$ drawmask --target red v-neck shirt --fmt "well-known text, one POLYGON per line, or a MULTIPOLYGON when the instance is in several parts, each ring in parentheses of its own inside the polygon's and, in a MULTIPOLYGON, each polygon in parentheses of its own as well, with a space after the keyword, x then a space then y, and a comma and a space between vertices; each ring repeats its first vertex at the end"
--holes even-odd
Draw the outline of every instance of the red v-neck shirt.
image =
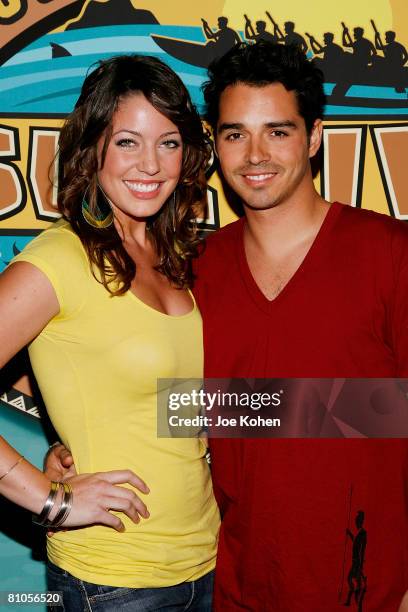
MULTIPOLYGON (((218 612, 238 610, 285 612, 332 612, 347 600, 349 589, 347 579, 353 566, 353 542, 346 529, 357 539, 356 514, 363 510, 366 545, 363 573, 365 578, 362 609, 371 612, 395 612, 408 583, 408 440, 329 439, 212 440, 211 444, 214 488, 223 514, 216 579, 215 606, 218 612)), ((253 280, 246 259, 243 241, 244 218, 211 235, 196 267, 197 278, 195 293, 204 320, 205 376, 254 378, 301 377, 408 377, 408 228, 404 223, 373 212, 333 203, 312 246, 298 270, 277 297, 269 302, 253 280)))

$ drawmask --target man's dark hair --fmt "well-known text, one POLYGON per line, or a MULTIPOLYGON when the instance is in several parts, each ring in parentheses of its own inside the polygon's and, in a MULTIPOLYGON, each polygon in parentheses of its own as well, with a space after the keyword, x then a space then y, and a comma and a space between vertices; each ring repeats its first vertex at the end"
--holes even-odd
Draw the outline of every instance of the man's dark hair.
POLYGON ((260 41, 255 44, 243 43, 235 46, 224 55, 210 64, 208 71, 209 79, 203 86, 204 97, 207 106, 206 119, 214 130, 218 122, 220 97, 224 90, 229 86, 239 83, 256 87, 263 87, 273 83, 280 83, 289 91, 294 91, 297 99, 299 112, 305 121, 307 132, 310 133, 315 120, 323 116, 325 100, 323 89, 324 77, 322 72, 306 56, 298 47, 291 45, 286 46, 266 41, 260 41))

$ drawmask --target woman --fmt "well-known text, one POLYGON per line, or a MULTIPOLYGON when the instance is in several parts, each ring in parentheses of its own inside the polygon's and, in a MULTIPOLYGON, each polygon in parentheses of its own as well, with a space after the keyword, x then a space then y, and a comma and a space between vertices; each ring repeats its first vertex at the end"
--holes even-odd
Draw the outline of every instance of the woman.
POLYGON ((166 65, 153 57, 121 56, 102 62, 85 80, 78 103, 62 129, 59 145, 59 208, 65 218, 32 242, 6 271, 0 287, 0 315, 7 314, 10 328, 19 330, 17 336, 6 329, 7 350, 4 361, 29 341, 32 366, 55 429, 72 453, 78 473, 130 468, 149 485, 148 512, 140 508, 144 520, 136 524, 124 518, 126 530, 121 536, 102 526, 55 534, 48 542, 50 590, 63 591, 65 610, 117 610, 122 608, 150 610, 210 610, 212 579, 219 519, 205 457, 205 445, 199 440, 157 438, 156 397, 157 378, 196 378, 202 375, 201 319, 189 289, 192 278, 190 259, 197 249, 193 207, 206 197, 204 171, 209 149, 199 118, 180 79, 166 65))

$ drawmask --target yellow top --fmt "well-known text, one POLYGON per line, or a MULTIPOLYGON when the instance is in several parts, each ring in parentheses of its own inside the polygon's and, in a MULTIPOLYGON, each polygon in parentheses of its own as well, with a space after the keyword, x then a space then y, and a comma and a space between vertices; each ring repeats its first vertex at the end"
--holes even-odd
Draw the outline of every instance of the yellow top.
POLYGON ((84 248, 68 223, 61 220, 32 241, 13 261, 28 261, 46 274, 53 286, 60 305, 60 311, 30 345, 29 350, 32 366, 51 420, 62 441, 71 449, 78 473, 130 468, 148 483, 151 493, 143 496, 151 515, 136 525, 121 513, 127 531, 119 533, 109 527, 97 526, 57 534, 48 541, 48 554, 53 563, 81 579, 98 584, 139 588, 168 586, 198 578, 214 568, 219 518, 203 444, 199 439, 157 438, 156 378, 201 377, 203 364, 201 317, 195 304, 191 312, 181 316, 168 316, 148 306, 129 291, 124 296, 112 297, 92 275, 84 248))

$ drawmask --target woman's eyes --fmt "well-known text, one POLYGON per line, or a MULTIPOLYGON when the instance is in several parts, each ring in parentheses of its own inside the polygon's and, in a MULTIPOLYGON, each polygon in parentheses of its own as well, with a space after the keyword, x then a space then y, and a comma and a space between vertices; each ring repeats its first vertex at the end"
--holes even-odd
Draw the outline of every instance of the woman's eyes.
POLYGON ((181 142, 177 140, 166 140, 161 143, 161 146, 171 149, 175 149, 181 146, 181 142))
MULTIPOLYGON (((122 138, 115 142, 118 147, 126 149, 133 148, 137 147, 139 143, 135 140, 131 138, 122 138)), ((176 149, 181 146, 181 142, 177 140, 172 140, 174 139, 168 140, 168 139, 159 143, 159 146, 168 149, 176 149)))
POLYGON ((116 142, 116 145, 120 147, 125 148, 133 147, 136 143, 135 141, 129 138, 122 138, 116 142))

